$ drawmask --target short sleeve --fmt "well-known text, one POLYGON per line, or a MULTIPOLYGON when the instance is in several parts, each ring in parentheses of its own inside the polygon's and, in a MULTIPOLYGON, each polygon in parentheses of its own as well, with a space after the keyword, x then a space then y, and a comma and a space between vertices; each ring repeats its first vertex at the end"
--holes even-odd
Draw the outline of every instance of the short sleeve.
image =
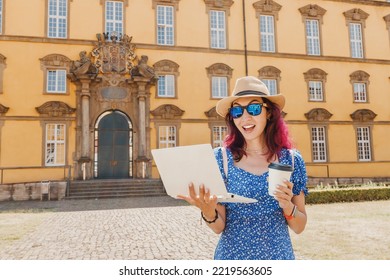
POLYGON ((308 195, 307 182, 308 181, 305 162, 304 161, 299 151, 295 150, 294 151, 294 170, 291 176, 291 182, 294 184, 293 189, 293 193, 294 195, 298 195, 303 191, 305 196, 308 195))

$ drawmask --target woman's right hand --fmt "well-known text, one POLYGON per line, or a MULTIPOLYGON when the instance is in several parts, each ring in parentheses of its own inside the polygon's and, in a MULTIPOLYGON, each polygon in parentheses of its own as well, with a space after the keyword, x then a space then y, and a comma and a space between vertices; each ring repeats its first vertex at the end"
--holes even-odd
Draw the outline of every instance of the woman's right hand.
POLYGON ((202 183, 199 187, 199 194, 197 197, 195 190, 194 184, 190 183, 188 187, 189 189, 189 196, 179 195, 177 197, 186 201, 190 204, 195 206, 197 207, 202 211, 203 215, 206 219, 213 220, 217 206, 217 197, 214 195, 210 195, 210 191, 209 189, 205 189, 205 187, 202 183))

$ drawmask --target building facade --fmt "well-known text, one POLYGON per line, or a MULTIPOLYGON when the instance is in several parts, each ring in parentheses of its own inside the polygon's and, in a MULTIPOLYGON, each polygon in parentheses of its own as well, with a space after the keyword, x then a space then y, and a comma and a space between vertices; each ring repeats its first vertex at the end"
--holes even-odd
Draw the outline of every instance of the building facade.
POLYGON ((390 177, 390 58, 390 1, 332 0, 259 0, 30 0, 0 0, 0 157, 1 183, 30 182, 45 180, 86 179, 158 178, 158 172, 151 157, 151 149, 210 142, 215 147, 221 145, 226 131, 225 121, 214 112, 217 101, 230 93, 237 78, 246 75, 257 76, 266 83, 272 94, 280 93, 286 96, 284 115, 294 142, 306 161, 309 176, 321 178, 386 178, 390 177))

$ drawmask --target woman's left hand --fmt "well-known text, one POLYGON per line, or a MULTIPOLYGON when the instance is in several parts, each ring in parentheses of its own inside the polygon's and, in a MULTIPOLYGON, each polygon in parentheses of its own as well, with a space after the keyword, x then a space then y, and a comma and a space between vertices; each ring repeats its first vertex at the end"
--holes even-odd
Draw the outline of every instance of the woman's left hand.
POLYGON ((278 202, 279 202, 279 206, 283 209, 289 209, 293 207, 292 203, 293 193, 292 191, 293 187, 293 183, 288 181, 284 181, 284 184, 287 186, 279 185, 277 186, 277 190, 275 193, 275 197, 278 202))

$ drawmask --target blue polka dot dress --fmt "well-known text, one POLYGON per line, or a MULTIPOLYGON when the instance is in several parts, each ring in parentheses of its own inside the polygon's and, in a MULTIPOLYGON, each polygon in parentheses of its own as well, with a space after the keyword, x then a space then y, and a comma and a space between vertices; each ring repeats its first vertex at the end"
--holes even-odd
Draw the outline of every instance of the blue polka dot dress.
MULTIPOLYGON (((268 171, 260 175, 255 175, 235 166, 232 153, 227 148, 228 166, 227 191, 235 194, 257 199, 257 203, 222 203, 226 208, 226 223, 225 228, 221 235, 215 251, 214 259, 233 260, 274 260, 281 259, 286 260, 295 259, 287 223, 282 211, 275 199, 268 194, 268 171)), ((296 151, 294 158, 294 169, 291 180, 294 184, 293 191, 294 195, 298 195, 302 190, 307 196, 307 190, 306 186, 307 178, 305 165, 300 153, 296 151)), ((279 162, 285 164, 292 164, 292 158, 289 150, 283 149, 279 158, 279 162)), ((226 179, 223 167, 222 148, 215 148, 214 152, 219 165, 222 176, 226 179)))

